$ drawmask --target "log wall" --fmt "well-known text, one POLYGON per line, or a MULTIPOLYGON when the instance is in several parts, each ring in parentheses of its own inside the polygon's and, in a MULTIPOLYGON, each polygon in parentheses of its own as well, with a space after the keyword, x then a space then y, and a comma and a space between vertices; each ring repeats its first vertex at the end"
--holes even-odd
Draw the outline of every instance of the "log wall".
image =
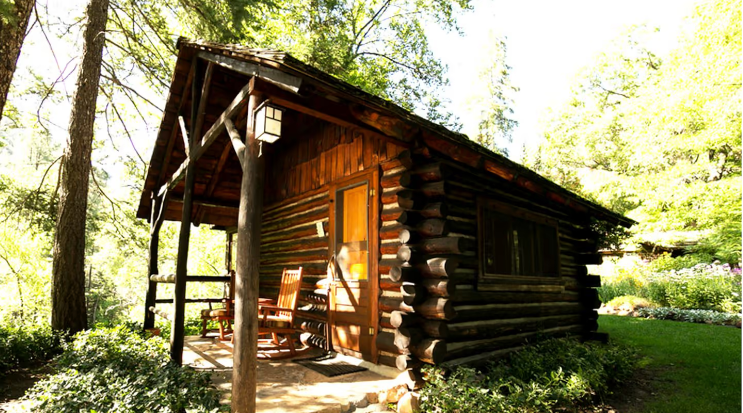
POLYGON ((380 334, 377 343, 381 355, 394 358, 399 369, 417 368, 422 363, 449 365, 470 364, 520 348, 526 340, 538 334, 588 334, 597 328, 598 297, 595 289, 597 277, 588 277, 585 264, 599 259, 596 245, 588 230, 588 216, 553 203, 504 181, 500 177, 474 167, 476 160, 469 160, 470 166, 456 158, 457 153, 441 153, 430 147, 422 146, 410 153, 401 154, 409 160, 384 171, 380 239, 383 256, 380 264, 381 298, 380 334), (478 254, 478 195, 558 220, 560 253, 560 275, 551 277, 505 276, 479 283, 480 260, 478 254))
POLYGON ((303 330, 302 341, 317 346, 326 346, 328 289, 325 279, 329 248, 328 228, 329 210, 328 185, 360 171, 380 167, 379 266, 379 312, 375 339, 378 362, 404 369, 418 368, 422 363, 450 365, 472 363, 519 348, 539 332, 549 334, 588 334, 597 328, 597 277, 588 276, 585 265, 598 259, 595 243, 588 230, 587 215, 548 201, 495 175, 455 158, 457 153, 443 153, 424 145, 412 151, 396 145, 362 129, 350 129, 316 121, 300 139, 288 140, 270 153, 266 176, 273 180, 267 187, 261 243, 260 296, 276 296, 283 267, 304 267, 305 273, 295 328, 303 330), (478 195, 558 220, 561 272, 559 277, 506 276, 478 284, 480 267, 478 253, 478 195))

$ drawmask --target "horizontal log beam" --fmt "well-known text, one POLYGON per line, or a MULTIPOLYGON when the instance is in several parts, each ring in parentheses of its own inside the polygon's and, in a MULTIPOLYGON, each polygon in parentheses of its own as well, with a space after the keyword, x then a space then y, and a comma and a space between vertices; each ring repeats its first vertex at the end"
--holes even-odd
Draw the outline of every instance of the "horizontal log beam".
POLYGON ((409 347, 410 353, 425 363, 436 365, 440 364, 445 360, 446 354, 446 343, 444 340, 428 338, 424 338, 418 343, 409 347))
POLYGON ((409 351, 406 349, 401 350, 394 343, 395 339, 395 335, 393 333, 385 332, 379 332, 375 341, 378 350, 383 351, 394 354, 409 354, 409 351))
POLYGON ((232 58, 227 56, 206 51, 200 51, 196 56, 209 62, 250 77, 257 77, 292 93, 299 93, 302 82, 301 78, 273 68, 232 58))
POLYGON ((444 180, 452 175, 452 169, 447 164, 440 162, 436 162, 414 168, 411 173, 422 181, 428 182, 432 182, 444 180))
MULTIPOLYGON (((230 282, 231 278, 230 276, 219 276, 197 275, 189 275, 185 278, 187 282, 230 282)), ((175 283, 175 274, 154 274, 150 276, 150 280, 154 282, 161 283, 175 283)))
POLYGON ((576 325, 562 326, 550 328, 546 328, 522 333, 495 337, 491 338, 481 338, 477 337, 469 341, 447 342, 447 359, 455 359, 473 354, 484 353, 495 350, 500 350, 519 346, 534 337, 542 337, 546 336, 555 337, 584 332, 584 327, 577 323, 576 325))
POLYGON ((576 314, 580 313, 585 309, 584 305, 579 302, 529 302, 527 303, 512 303, 508 304, 494 303, 489 303, 477 305, 455 305, 455 310, 457 314, 457 321, 467 321, 493 319, 502 319, 524 317, 537 317, 566 314, 576 314))
MULTIPOLYGON (((186 298, 184 303, 221 303, 225 301, 225 298, 186 298)), ((157 304, 173 304, 173 298, 169 298, 167 299, 156 299, 155 302, 157 304)))
POLYGON ((578 314, 572 315, 563 315, 540 317, 528 317, 505 319, 480 320, 454 323, 449 323, 448 327, 449 331, 449 338, 453 341, 468 337, 476 337, 481 338, 503 336, 529 331, 533 331, 560 326, 580 324, 585 318, 578 314))
POLYGON ((149 311, 167 320, 172 320, 172 318, 170 314, 165 311, 161 309, 159 309, 154 306, 149 306, 149 311))
POLYGON ((400 152, 397 156, 390 160, 386 162, 381 163, 381 167, 383 171, 388 171, 395 168, 402 167, 405 169, 409 169, 413 166, 413 162, 412 155, 410 150, 405 150, 400 152))

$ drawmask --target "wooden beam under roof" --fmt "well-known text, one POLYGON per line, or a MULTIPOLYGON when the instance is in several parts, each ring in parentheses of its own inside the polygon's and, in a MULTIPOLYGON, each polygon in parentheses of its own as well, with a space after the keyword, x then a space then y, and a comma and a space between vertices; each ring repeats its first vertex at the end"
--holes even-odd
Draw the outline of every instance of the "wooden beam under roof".
MULTIPOLYGON (((178 116, 181 112, 186 100, 190 97, 191 84, 195 75, 195 64, 192 63, 184 86, 184 90, 176 114, 176 118, 174 124, 171 129, 171 133, 165 151, 165 156, 161 167, 161 171, 155 184, 154 188, 159 188, 163 181, 163 172, 166 172, 171 159, 175 142, 179 129, 177 125, 178 121, 178 116)), ((159 190, 157 195, 163 195, 159 190)))
POLYGON ((242 109, 242 107, 246 104, 246 100, 253 88, 254 82, 252 78, 237 94, 233 100, 223 112, 209 130, 205 133, 200 142, 191 149, 191 156, 187 157, 167 182, 158 191, 159 195, 163 194, 166 190, 174 188, 184 177, 186 169, 190 162, 196 162, 206 151, 209 147, 225 129, 224 121, 231 118, 242 109))
POLYGON ((254 63, 247 62, 223 55, 205 51, 201 51, 197 53, 197 57, 209 62, 247 76, 254 77, 264 80, 293 93, 298 94, 302 83, 302 79, 279 70, 254 63))
POLYGON ((334 101, 318 95, 299 96, 291 94, 269 83, 256 81, 254 91, 263 93, 273 104, 289 109, 341 126, 352 129, 355 128, 361 128, 372 137, 387 141, 392 142, 399 146, 407 147, 411 147, 412 136, 406 137, 404 141, 398 137, 392 137, 373 130, 364 123, 356 119, 351 112, 349 102, 341 101, 334 101))
MULTIPOLYGON (((211 85, 212 81, 211 81, 215 66, 213 63, 209 62, 206 69, 199 99, 198 108, 195 108, 195 121, 192 117, 193 134, 200 135, 202 130, 206 113, 207 103, 209 98, 211 85)), ((199 204, 195 208, 193 223, 197 226, 200 225, 201 220, 197 217, 203 216, 203 209, 199 204)))

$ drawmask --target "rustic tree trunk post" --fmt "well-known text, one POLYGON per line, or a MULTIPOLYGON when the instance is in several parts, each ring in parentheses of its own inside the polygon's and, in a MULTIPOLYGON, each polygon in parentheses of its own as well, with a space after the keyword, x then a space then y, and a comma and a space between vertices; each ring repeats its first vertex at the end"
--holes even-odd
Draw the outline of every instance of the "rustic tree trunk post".
POLYGON ((242 176, 238 225, 237 273, 235 290, 235 313, 232 394, 232 411, 236 413, 254 413, 256 409, 256 380, 258 327, 256 322, 257 318, 259 280, 260 238, 262 212, 264 176, 264 159, 259 156, 260 150, 259 142, 255 140, 253 113, 261 99, 257 94, 251 94, 249 99, 247 128, 242 166, 242 176))
MULTIPOLYGON (((184 342, 185 320, 186 279, 188 268, 188 254, 193 207, 193 196, 196 167, 195 144, 200 141, 200 136, 196 136, 195 123, 195 115, 200 101, 198 75, 198 58, 191 63, 196 66, 194 79, 191 85, 191 126, 187 137, 183 137, 188 146, 188 162, 185 174, 181 224, 179 234, 178 252, 177 256, 174 293, 174 310, 170 341, 172 361, 178 364, 182 364, 182 358, 184 342)), ((186 133, 183 129, 181 133, 186 133)))
POLYGON ((153 192, 151 197, 152 201, 151 206, 151 224, 149 248, 149 257, 147 278, 148 284, 145 301, 145 314, 143 328, 148 329, 154 328, 155 314, 148 309, 155 304, 157 289, 157 283, 151 280, 150 276, 154 274, 159 274, 158 264, 159 242, 159 233, 162 221, 158 215, 159 211, 165 206, 165 201, 166 193, 162 198, 157 196, 157 194, 153 192))
POLYGON ((2 113, 6 102, 9 89, 24 40, 30 16, 35 4, 35 0, 15 0, 14 3, 12 16, 8 20, 6 25, 0 18, 0 121, 2 118, 2 113))
MULTIPOLYGON (((181 226, 179 233, 179 239, 176 266, 174 297, 174 307, 170 341, 171 351, 171 360, 178 364, 182 364, 182 357, 184 341, 186 280, 187 273, 189 240, 190 238, 191 216, 193 204, 192 200, 195 180, 195 160, 191 159, 186 169, 184 194, 183 198, 181 226)), ((193 139, 189 136, 189 142, 192 143, 193 139)))
POLYGON ((85 302, 85 274, 84 270, 85 248, 85 230, 87 211, 87 200, 96 104, 100 74, 109 0, 91 0, 86 11, 88 22, 84 34, 83 54, 70 119, 68 144, 62 160, 62 170, 60 186, 60 198, 53 250, 52 315, 52 328, 56 330, 66 330, 72 334, 87 328, 87 318, 85 302))

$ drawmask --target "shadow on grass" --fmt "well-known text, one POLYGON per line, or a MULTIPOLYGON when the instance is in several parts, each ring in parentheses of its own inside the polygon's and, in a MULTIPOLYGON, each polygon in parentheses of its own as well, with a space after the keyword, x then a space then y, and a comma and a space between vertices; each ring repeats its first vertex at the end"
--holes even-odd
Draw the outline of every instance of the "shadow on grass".
POLYGON ((741 412, 741 330, 733 327, 686 323, 682 322, 602 315, 599 320, 600 331, 608 333, 612 341, 637 347, 641 354, 648 359, 642 361, 646 366, 638 372, 637 381, 626 389, 628 399, 632 397, 633 386, 647 386, 638 403, 626 406, 629 410, 621 410, 616 406, 618 412, 689 413, 712 413, 741 412))

